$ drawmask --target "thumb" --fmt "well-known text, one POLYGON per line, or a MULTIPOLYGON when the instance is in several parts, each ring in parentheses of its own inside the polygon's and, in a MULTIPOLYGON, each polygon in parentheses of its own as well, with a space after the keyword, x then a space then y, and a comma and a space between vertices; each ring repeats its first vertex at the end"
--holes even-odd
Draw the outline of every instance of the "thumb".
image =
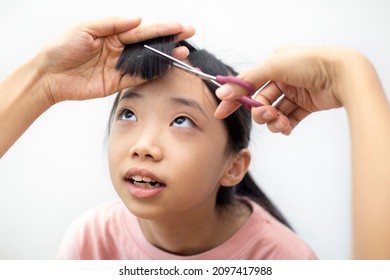
POLYGON ((108 36, 113 34, 122 33, 126 31, 130 30, 138 26, 141 22, 141 18, 130 19, 121 17, 109 17, 104 19, 93 21, 87 22, 83 24, 85 30, 94 37, 97 38, 108 36))

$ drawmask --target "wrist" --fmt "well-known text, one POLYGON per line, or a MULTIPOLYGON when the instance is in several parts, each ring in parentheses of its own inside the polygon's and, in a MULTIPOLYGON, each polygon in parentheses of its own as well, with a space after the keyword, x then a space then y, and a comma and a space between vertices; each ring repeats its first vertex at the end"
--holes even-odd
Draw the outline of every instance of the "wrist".
POLYGON ((341 67, 342 71, 338 74, 340 83, 337 90, 338 95, 337 97, 346 109, 349 112, 355 109, 365 106, 371 107, 378 103, 386 104, 386 98, 378 76, 374 67, 370 61, 362 54, 357 51, 353 50, 345 53, 342 59, 341 67))
POLYGON ((0 95, 2 102, 2 108, 12 110, 16 108, 20 108, 27 109, 31 112, 42 113, 53 105, 47 94, 47 89, 45 81, 45 67, 44 60, 39 55, 35 56, 18 68, 1 82, 1 90, 0 95))
POLYGON ((49 81, 47 73, 47 57, 43 53, 39 53, 30 60, 26 65, 29 76, 29 81, 30 85, 29 94, 36 106, 38 111, 43 112, 50 108, 51 106, 55 104, 51 94, 49 81))
POLYGON ((23 65, 3 80, 0 84, 0 136, 0 158, 37 118, 52 105, 45 94, 44 71, 45 68, 42 60, 36 56, 23 65))

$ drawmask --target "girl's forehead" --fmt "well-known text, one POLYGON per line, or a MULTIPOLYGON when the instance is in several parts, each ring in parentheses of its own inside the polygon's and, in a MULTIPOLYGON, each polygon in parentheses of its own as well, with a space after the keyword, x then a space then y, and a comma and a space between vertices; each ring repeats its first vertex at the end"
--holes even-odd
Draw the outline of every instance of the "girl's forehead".
POLYGON ((205 106, 209 107, 211 105, 214 109, 217 104, 210 91, 203 81, 199 77, 183 71, 179 69, 172 67, 165 75, 146 82, 140 85, 126 89, 122 94, 129 92, 136 92, 140 94, 145 94, 150 95, 151 98, 163 95, 168 98, 171 97, 181 97, 179 96, 196 99, 205 106))

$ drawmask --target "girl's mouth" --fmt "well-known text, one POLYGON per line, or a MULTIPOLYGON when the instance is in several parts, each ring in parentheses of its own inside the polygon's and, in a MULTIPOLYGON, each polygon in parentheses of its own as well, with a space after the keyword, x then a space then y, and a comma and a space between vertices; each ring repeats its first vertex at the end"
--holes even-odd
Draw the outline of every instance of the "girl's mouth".
POLYGON ((149 199, 158 196, 165 188, 165 184, 157 180, 157 177, 151 178, 153 176, 147 176, 147 174, 143 175, 130 175, 130 174, 124 178, 126 183, 127 183, 127 187, 129 191, 132 195, 141 199, 149 199))
POLYGON ((151 178, 138 175, 134 175, 134 176, 125 179, 125 180, 138 187, 143 188, 157 188, 164 187, 165 185, 157 181, 152 180, 151 178))
POLYGON ((156 197, 162 192, 166 189, 166 184, 157 176, 152 172, 146 169, 138 168, 130 168, 124 175, 124 180, 126 183, 128 191, 134 196, 141 199, 148 199, 156 197))

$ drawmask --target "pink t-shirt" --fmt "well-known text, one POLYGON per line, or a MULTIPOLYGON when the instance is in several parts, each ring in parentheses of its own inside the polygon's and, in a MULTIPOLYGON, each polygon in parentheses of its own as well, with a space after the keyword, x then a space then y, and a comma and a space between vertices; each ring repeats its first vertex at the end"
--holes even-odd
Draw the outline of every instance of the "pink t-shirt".
POLYGON ((243 260, 258 259, 318 259, 310 247, 293 232, 278 221, 260 206, 252 201, 246 200, 252 208, 251 216, 241 228, 222 244, 210 250, 196 255, 182 256, 169 253, 156 247, 147 241, 143 234, 137 218, 125 206, 119 199, 89 211, 77 220, 66 233, 57 256, 58 259, 118 259, 159 260, 189 260, 193 259, 204 260, 245 259, 243 260))

